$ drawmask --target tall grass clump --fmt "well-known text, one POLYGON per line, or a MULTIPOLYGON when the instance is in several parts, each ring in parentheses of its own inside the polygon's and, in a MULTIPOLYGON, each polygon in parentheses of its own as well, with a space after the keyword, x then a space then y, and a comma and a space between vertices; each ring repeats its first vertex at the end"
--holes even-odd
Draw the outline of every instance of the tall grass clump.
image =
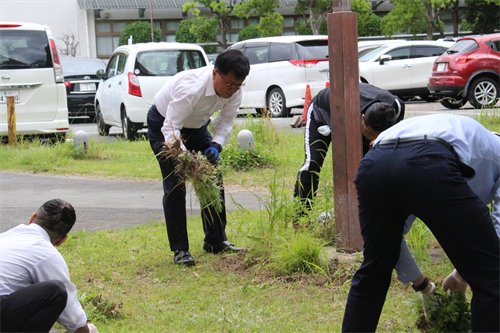
POLYGON ((321 250, 324 244, 319 239, 315 239, 312 235, 306 232, 295 232, 297 233, 286 235, 289 237, 282 237, 276 245, 277 247, 271 256, 270 268, 282 275, 290 275, 298 273, 312 273, 321 265, 320 258, 321 250))
POLYGON ((416 219, 412 226, 412 227, 406 236, 407 242, 409 246, 412 250, 414 256, 417 262, 424 262, 430 260, 429 251, 429 242, 432 237, 432 233, 424 223, 420 219, 416 219))

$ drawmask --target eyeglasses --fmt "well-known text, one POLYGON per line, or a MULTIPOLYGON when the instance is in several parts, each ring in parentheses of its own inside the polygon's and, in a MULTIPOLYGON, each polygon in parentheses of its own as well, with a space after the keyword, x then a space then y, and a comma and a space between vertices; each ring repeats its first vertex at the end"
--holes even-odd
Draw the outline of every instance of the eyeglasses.
POLYGON ((234 84, 227 81, 222 75, 219 71, 220 70, 216 70, 217 72, 224 81, 225 83, 226 81, 227 86, 232 89, 239 89, 245 85, 245 83, 239 84, 234 84))

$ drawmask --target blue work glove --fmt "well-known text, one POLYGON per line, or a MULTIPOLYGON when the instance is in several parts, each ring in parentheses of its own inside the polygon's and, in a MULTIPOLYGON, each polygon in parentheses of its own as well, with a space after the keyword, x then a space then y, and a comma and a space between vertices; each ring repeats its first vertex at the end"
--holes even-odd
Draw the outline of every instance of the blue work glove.
POLYGON ((212 142, 212 143, 209 148, 208 148, 204 151, 204 155, 206 156, 208 161, 213 164, 215 164, 219 159, 219 154, 222 150, 222 149, 221 145, 215 142, 212 142))

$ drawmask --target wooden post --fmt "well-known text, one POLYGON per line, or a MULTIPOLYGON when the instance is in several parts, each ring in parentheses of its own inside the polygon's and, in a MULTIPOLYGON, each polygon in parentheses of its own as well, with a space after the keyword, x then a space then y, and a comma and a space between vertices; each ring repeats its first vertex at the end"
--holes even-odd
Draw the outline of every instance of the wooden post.
POLYGON ((350 11, 350 0, 333 0, 333 13, 328 15, 329 54, 331 111, 332 146, 335 220, 337 237, 336 243, 337 249, 349 252, 362 251, 363 245, 359 224, 357 195, 354 182, 358 167, 362 157, 362 138, 360 120, 359 75, 357 51, 357 20, 356 13, 350 11))
POLYGON ((15 101, 14 96, 7 96, 7 102, 8 124, 8 141, 9 145, 13 145, 17 142, 16 127, 15 106, 15 101))

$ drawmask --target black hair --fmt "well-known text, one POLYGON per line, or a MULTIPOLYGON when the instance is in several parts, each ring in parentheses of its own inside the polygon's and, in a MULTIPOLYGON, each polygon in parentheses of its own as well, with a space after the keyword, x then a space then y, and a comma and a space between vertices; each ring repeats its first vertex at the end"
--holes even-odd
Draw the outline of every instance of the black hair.
POLYGON ((38 210, 34 222, 46 229, 55 233, 59 238, 67 235, 73 226, 76 220, 76 214, 73 206, 69 203, 61 199, 53 199, 44 203, 38 210))
POLYGON ((215 61, 214 68, 220 71, 222 75, 226 75, 230 72, 234 73, 235 77, 238 79, 245 79, 248 74, 250 70, 250 66, 248 58, 239 50, 230 49, 223 52, 218 55, 215 61))
POLYGON ((395 124, 397 120, 395 110, 393 106, 389 104, 380 102, 376 102, 369 106, 365 113, 364 124, 370 127, 377 132, 381 132, 389 128, 395 124))

